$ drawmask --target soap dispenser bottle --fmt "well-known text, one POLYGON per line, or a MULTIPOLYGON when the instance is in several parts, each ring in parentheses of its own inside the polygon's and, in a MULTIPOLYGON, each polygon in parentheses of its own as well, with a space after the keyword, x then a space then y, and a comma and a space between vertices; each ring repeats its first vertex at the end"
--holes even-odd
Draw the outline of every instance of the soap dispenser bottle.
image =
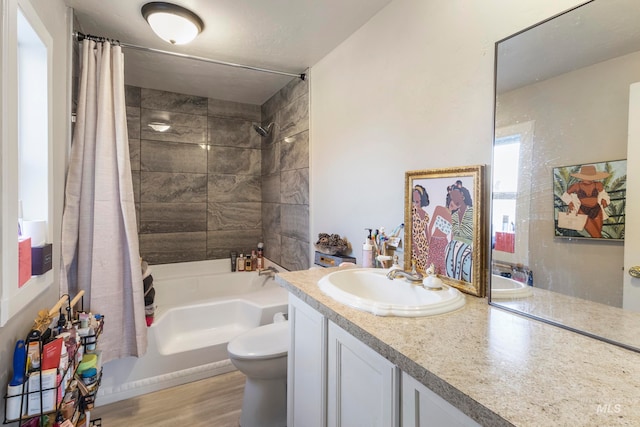
POLYGON ((362 254, 362 266, 365 268, 373 268, 373 245, 371 233, 373 229, 366 229, 369 233, 363 245, 362 254))
POLYGON ((237 260, 237 271, 240 272, 241 272, 245 271, 245 265, 246 265, 245 261, 246 261, 243 253, 240 253, 240 254, 237 260))

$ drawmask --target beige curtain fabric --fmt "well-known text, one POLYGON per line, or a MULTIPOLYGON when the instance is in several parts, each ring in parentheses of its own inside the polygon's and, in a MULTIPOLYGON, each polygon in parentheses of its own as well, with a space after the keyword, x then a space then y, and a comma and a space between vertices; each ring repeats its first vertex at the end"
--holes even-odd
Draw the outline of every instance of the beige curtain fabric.
POLYGON ((87 309, 105 315, 105 328, 99 340, 103 362, 127 356, 140 356, 145 353, 147 344, 143 289, 127 132, 123 56, 120 46, 86 40, 82 44, 82 54, 76 125, 74 133, 66 185, 62 230, 62 245, 61 294, 68 293, 72 298, 80 289, 85 291, 84 304, 87 309))

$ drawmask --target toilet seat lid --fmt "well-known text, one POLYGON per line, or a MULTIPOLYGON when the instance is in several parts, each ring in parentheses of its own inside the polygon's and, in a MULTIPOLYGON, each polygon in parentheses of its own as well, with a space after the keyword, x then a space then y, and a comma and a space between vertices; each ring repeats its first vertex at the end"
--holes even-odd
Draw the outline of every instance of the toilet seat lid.
POLYGON ((284 321, 261 326, 250 330, 241 334, 229 342, 227 349, 230 355, 235 358, 258 359, 272 358, 286 355, 289 348, 289 326, 288 321, 284 321))

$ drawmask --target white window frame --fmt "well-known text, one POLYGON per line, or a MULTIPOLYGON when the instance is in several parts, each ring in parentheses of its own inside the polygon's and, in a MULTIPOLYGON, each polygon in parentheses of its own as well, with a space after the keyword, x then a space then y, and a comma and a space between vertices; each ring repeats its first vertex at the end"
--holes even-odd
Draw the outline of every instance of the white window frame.
MULTIPOLYGON (((18 284, 18 261, 17 238, 18 210, 19 154, 19 115, 17 106, 19 98, 18 81, 18 29, 17 20, 18 8, 47 49, 46 135, 48 139, 43 143, 47 150, 45 161, 47 166, 46 183, 38 190, 48 195, 36 216, 40 219, 45 219, 50 226, 53 222, 53 211, 52 138, 53 133, 52 120, 53 109, 52 88, 53 39, 28 0, 2 0, 2 20, 0 24, 1 41, 0 46, 0 65, 3 71, 0 83, 0 91, 2 106, 0 117, 0 134, 2 138, 0 175, 2 192, 0 204, 0 210, 2 214, 2 228, 0 232, 0 274, 2 281, 0 288, 0 326, 4 326, 11 318, 21 311, 53 284, 53 269, 43 275, 33 277, 19 289, 18 284)), ((47 233, 47 241, 51 242, 52 231, 49 225, 47 233)))
MULTIPOLYGON (((515 241, 515 249, 513 253, 493 250, 492 257, 493 261, 501 261, 515 264, 520 263, 525 265, 529 265, 529 217, 531 198, 531 164, 535 122, 529 121, 495 129, 495 139, 502 139, 518 135, 520 140, 520 172, 518 180, 518 186, 516 198, 515 241)), ((492 230, 492 237, 495 232, 500 230, 492 230)))

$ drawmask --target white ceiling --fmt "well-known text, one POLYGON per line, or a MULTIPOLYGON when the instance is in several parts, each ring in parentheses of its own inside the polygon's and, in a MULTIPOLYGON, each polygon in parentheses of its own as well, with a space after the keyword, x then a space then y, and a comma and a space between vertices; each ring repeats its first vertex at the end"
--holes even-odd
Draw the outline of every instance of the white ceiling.
MULTIPOLYGON (((346 39, 392 0, 176 0, 172 2, 191 10, 201 17, 205 25, 204 31, 189 45, 174 46, 157 38, 139 12, 147 0, 65 0, 66 4, 74 9, 81 32, 119 40, 123 43, 142 46, 228 62, 295 73, 303 73, 346 39)), ((125 49, 125 79, 127 84, 143 87, 260 105, 290 81, 292 77, 270 74, 131 49, 125 49)))
POLYGON ((499 43, 498 51, 497 84, 497 92, 501 93, 607 60, 632 53, 640 50, 640 0, 596 0, 570 12, 543 23, 499 43))

